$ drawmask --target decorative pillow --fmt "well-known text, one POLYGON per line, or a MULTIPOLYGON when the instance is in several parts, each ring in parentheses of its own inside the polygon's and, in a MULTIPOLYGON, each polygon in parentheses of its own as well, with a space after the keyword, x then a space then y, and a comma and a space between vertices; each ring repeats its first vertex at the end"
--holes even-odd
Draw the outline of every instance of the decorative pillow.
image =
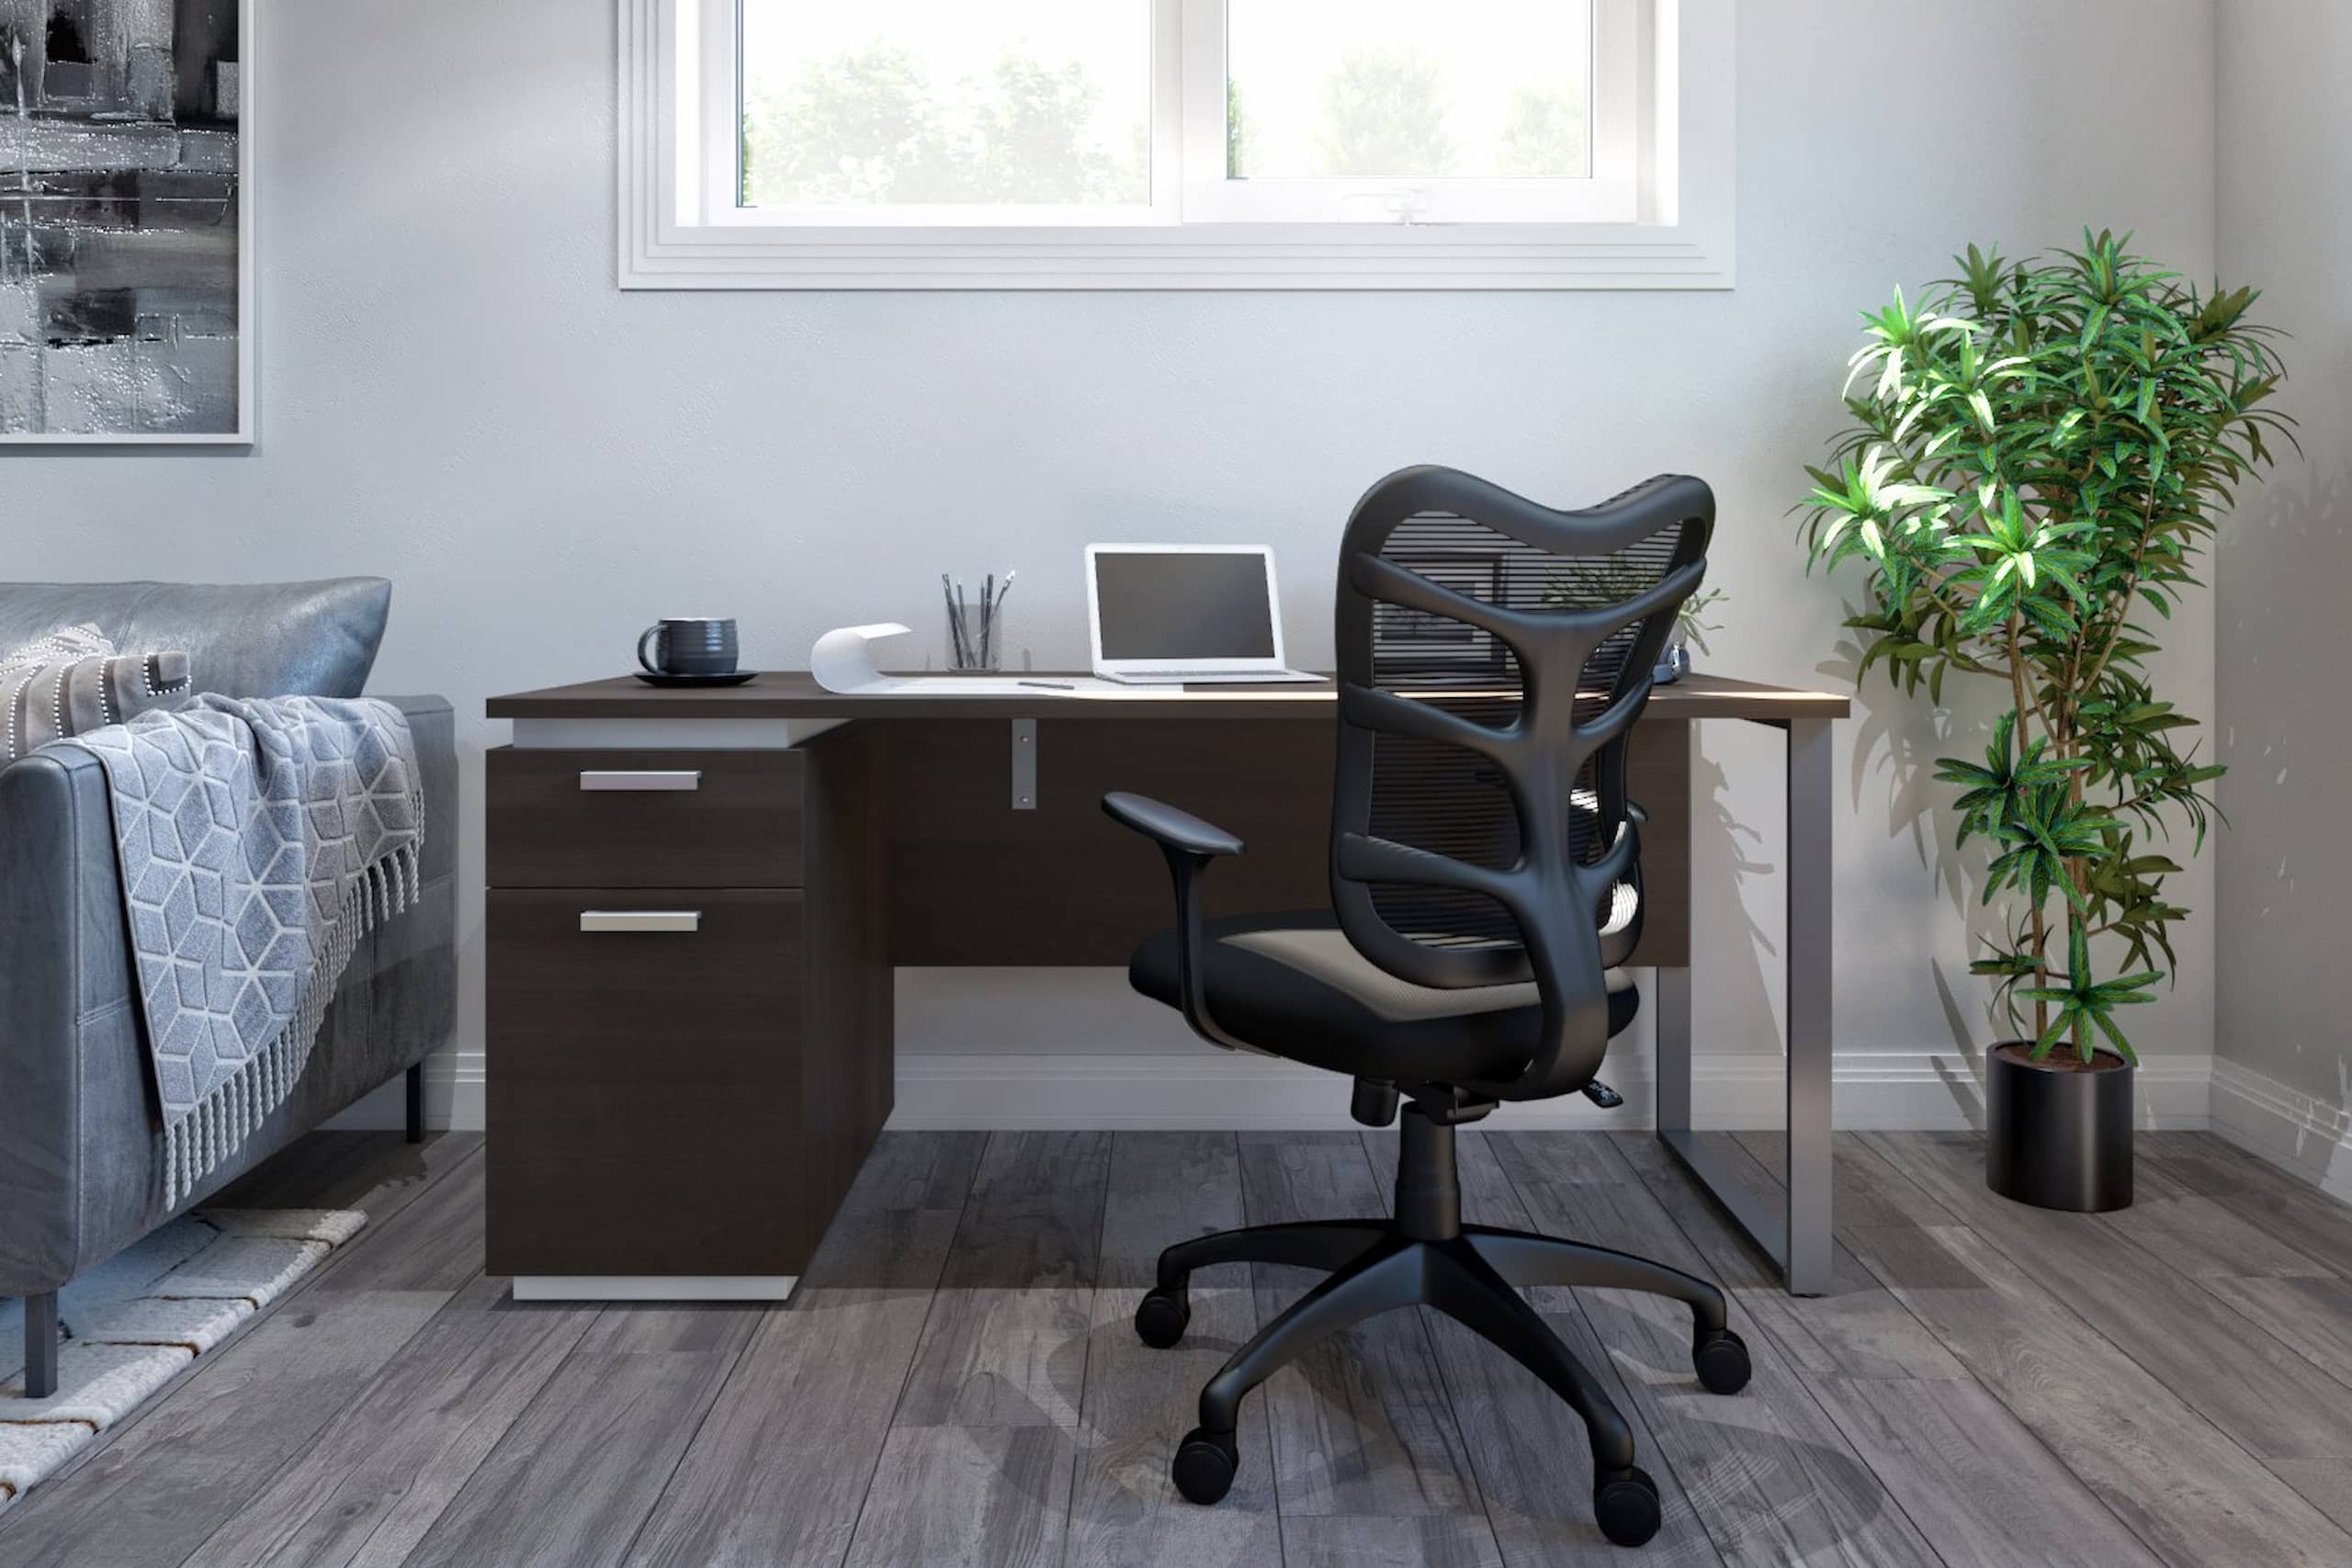
POLYGON ((127 719, 138 712, 179 701, 190 692, 190 663, 186 651, 119 655, 96 626, 79 625, 51 634, 0 658, 0 766, 17 760, 42 744, 127 719))

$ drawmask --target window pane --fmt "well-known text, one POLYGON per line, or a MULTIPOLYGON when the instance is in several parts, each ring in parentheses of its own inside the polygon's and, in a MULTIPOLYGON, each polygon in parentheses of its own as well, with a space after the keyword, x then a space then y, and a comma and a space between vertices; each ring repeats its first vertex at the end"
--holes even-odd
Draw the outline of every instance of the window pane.
POLYGON ((1586 178, 1590 176, 1591 0, 1228 0, 1228 178, 1586 178))
POLYGON ((1008 204, 1142 204, 1149 202, 1148 152, 1151 80, 1151 0, 742 0, 744 200, 748 205, 1008 204))

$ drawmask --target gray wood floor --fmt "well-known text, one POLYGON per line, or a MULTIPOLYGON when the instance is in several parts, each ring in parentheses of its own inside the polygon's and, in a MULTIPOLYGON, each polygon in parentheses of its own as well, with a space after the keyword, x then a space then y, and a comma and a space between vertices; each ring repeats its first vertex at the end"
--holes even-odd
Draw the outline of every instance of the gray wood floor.
MULTIPOLYGON (((1143 1348, 1128 1319, 1159 1247, 1197 1230, 1384 1208, 1392 1134, 891 1134, 875 1154, 796 1302, 786 1310, 518 1305, 482 1269, 481 1140, 451 1135, 415 1150, 382 1134, 317 1134, 247 1182, 239 1202, 364 1204, 375 1218, 365 1236, 0 1520, 0 1563, 35 1565, 458 1565, 1383 1564, 2349 1564, 2352 1551, 2352 1211, 2205 1134, 2145 1136, 2138 1205, 2111 1217, 2047 1215, 1989 1196, 1971 1135, 1863 1134, 1840 1138, 1837 1292, 1797 1302, 1646 1135, 1471 1134, 1462 1143, 1470 1217, 1567 1234, 1649 1254, 1721 1280, 1756 1359, 1750 1389, 1723 1400, 1695 1387, 1681 1309, 1613 1292, 1534 1292, 1532 1303, 1610 1385, 1666 1495, 1666 1528, 1640 1558, 1605 1546, 1591 1525, 1583 1431, 1532 1378, 1450 1323, 1419 1312, 1376 1319, 1271 1382, 1244 1407, 1241 1474, 1225 1504, 1204 1510, 1174 1498, 1165 1466, 1202 1380, 1313 1277, 1287 1269, 1216 1269, 1195 1278, 1191 1336, 1173 1352, 1143 1348)), ((1722 1136, 1717 1146, 1761 1184, 1778 1179, 1776 1139, 1722 1136)))

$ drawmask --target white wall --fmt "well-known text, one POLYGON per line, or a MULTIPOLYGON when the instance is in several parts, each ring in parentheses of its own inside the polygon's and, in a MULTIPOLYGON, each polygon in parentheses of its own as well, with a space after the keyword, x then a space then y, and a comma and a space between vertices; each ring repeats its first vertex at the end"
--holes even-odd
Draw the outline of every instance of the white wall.
MULTIPOLYGON (((1021 568, 1013 634, 1043 664, 1083 658, 1080 547, 1091 537, 1265 539, 1281 549, 1295 658, 1328 658, 1329 562, 1349 506, 1371 479, 1411 461, 1453 463, 1538 497, 1580 504, 1662 468, 1699 472, 1717 488, 1722 517, 1712 580, 1734 596, 1713 667, 1783 682, 1844 682, 1838 588, 1805 578, 1786 509, 1828 432, 1859 310, 1938 274, 1969 239, 2022 251, 2070 242, 2085 222, 2137 231, 2141 247, 2199 276, 2214 264, 2212 17, 2209 0, 1957 0, 1933 11, 1891 0, 1751 0, 1739 38, 1739 288, 1728 293, 623 295, 613 287, 613 26, 608 4, 309 1, 264 8, 254 97, 261 114, 262 443, 250 456, 6 456, 0 484, 9 572, 33 577, 390 575, 399 585, 375 689, 447 692, 464 719, 469 835, 479 828, 479 750, 504 735, 475 716, 490 694, 619 671, 637 629, 662 612, 738 615, 752 659, 794 666, 829 624, 895 617, 931 626, 937 574, 1021 568)), ((1953 1104, 1927 1057, 1989 1036, 1962 939, 1975 894, 1951 875, 1936 716, 1874 684, 1841 739, 1837 1028, 1849 1051, 1891 1054, 1934 1103, 1953 1104)), ((1701 911, 1700 1036, 1718 1051, 1775 1049, 1781 846, 1776 736, 1721 730, 1705 741, 1721 826, 1700 843, 1699 867, 1721 898, 1701 911)), ((2143 1049, 2198 1057, 2211 1047, 2211 927, 2184 931, 2179 987, 2141 1023, 2143 1049)), ((2176 622, 2167 677, 2188 712, 2211 712, 2211 626, 2201 603, 2176 622)), ((465 1049, 480 1050, 480 900, 466 904, 465 1049)), ((1169 1044, 1165 1023, 1130 1002, 1072 1027, 1169 1044)), ((2211 907, 2210 863, 2181 880, 2191 907, 2211 907)))
POLYGON ((2223 279, 2262 287, 2261 317, 2293 334, 2284 346, 2290 380, 2278 401, 2301 419, 2301 458, 2290 454, 2266 483, 2248 494, 2222 543, 2218 638, 2224 777, 2219 796, 2233 826, 2219 840, 2216 1123, 2352 1192, 2352 1008, 2341 983, 2352 923, 2352 834, 2343 811, 2352 751, 2341 677, 2346 652, 2343 596, 2352 578, 2352 7, 2332 0, 2223 0, 2219 28, 2220 265, 2223 279))

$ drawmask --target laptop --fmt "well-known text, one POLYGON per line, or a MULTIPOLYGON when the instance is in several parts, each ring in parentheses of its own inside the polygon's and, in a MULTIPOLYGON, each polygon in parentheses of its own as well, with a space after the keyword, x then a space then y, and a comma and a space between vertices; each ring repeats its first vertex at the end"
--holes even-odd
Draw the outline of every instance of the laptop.
POLYGON ((1104 680, 1138 684, 1306 682, 1322 678, 1285 667, 1272 550, 1267 547, 1178 545, 1089 545, 1086 553, 1092 668, 1104 680))

